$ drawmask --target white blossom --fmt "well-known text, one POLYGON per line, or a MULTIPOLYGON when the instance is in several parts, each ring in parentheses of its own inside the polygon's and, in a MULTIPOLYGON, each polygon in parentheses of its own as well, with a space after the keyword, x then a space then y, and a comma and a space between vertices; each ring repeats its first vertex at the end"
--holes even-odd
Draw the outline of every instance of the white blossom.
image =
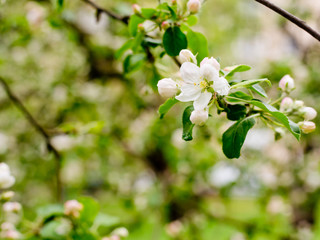
POLYGON ((195 56, 194 56, 192 52, 186 49, 180 51, 179 58, 181 63, 187 62, 191 62, 192 63, 197 64, 197 60, 195 56))
POLYGON ((6 212, 19 212, 22 208, 21 204, 17 202, 7 202, 3 204, 3 210, 6 212))
POLYGON ((122 237, 128 237, 129 233, 127 229, 125 227, 121 227, 116 229, 111 233, 114 235, 116 235, 122 237))
POLYGON ((305 121, 303 122, 299 122, 298 124, 303 133, 307 134, 313 132, 316 128, 316 126, 314 122, 309 121, 305 121))
POLYGON ((170 78, 166 78, 161 80, 160 80, 157 85, 158 89, 160 95, 165 98, 169 98, 175 96, 178 92, 179 90, 178 85, 175 81, 170 78))
POLYGON ((281 102, 280 106, 280 110, 283 111, 287 111, 291 109, 293 105, 293 100, 289 97, 285 97, 281 102))
POLYGON ((64 208, 64 213, 69 216, 71 216, 75 218, 78 218, 80 215, 80 213, 83 209, 83 205, 79 202, 76 200, 70 200, 66 202, 65 201, 64 208))
POLYGON ((206 110, 195 110, 191 113, 190 120, 193 124, 200 125, 200 126, 204 124, 207 121, 208 117, 208 111, 206 110))
POLYGON ((227 95, 230 89, 230 87, 226 79, 222 77, 219 77, 219 71, 210 64, 203 64, 200 68, 196 65, 190 62, 186 62, 181 65, 180 72, 183 82, 181 89, 181 94, 176 97, 177 100, 184 102, 194 101, 194 110, 201 110, 205 109, 208 105, 212 97, 212 92, 216 92, 220 95, 227 95))
POLYGON ((294 89, 295 85, 293 78, 289 75, 285 75, 280 81, 279 83, 279 87, 284 91, 290 91, 294 89))
POLYGON ((209 64, 215 68, 216 68, 217 71, 220 71, 220 64, 216 59, 212 57, 210 58, 207 57, 205 58, 201 61, 200 66, 203 66, 205 64, 209 64))
POLYGON ((10 170, 8 165, 4 163, 0 163, 0 189, 8 188, 12 186, 15 182, 15 178, 11 175, 10 170))
POLYGON ((303 116, 306 121, 311 120, 312 120, 317 116, 317 112, 314 108, 310 107, 303 107, 301 110, 303 116))
POLYGON ((294 101, 294 108, 297 108, 298 109, 304 106, 304 102, 301 100, 298 100, 294 101))
POLYGON ((187 7, 190 13, 195 13, 199 12, 200 8, 201 8, 201 4, 200 0, 189 0, 187 4, 187 7))

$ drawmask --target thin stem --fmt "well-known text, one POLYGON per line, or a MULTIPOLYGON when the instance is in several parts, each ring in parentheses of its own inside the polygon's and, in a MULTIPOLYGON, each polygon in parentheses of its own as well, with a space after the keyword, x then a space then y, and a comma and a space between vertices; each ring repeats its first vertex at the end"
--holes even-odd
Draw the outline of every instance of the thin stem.
POLYGON ((61 165, 62 157, 56 148, 51 144, 49 135, 46 131, 37 121, 32 115, 26 108, 22 102, 18 99, 4 79, 0 77, 0 83, 5 91, 8 97, 11 101, 21 112, 30 124, 34 127, 36 131, 42 135, 46 143, 47 148, 49 152, 52 152, 55 158, 56 166, 56 175, 57 199, 59 202, 62 198, 62 187, 60 175, 61 169, 61 165))
POLYGON ((90 0, 81 0, 87 3, 97 10, 97 19, 99 19, 99 15, 102 13, 104 13, 108 15, 110 17, 114 19, 122 22, 126 24, 128 24, 129 18, 128 16, 121 16, 109 10, 102 8, 95 3, 90 0))
POLYGON ((265 6, 284 17, 285 18, 299 27, 308 33, 312 36, 319 41, 320 41, 320 34, 315 30, 308 25, 302 20, 294 15, 281 8, 266 0, 254 0, 259 3, 260 3, 265 6))

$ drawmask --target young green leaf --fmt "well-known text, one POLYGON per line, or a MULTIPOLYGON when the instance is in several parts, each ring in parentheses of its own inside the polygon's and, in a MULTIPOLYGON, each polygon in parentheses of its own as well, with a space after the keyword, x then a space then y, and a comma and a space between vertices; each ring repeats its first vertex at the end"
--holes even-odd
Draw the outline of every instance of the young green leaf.
POLYGON ((206 38, 203 34, 199 32, 195 32, 190 29, 189 28, 187 35, 188 45, 194 54, 197 54, 197 59, 199 63, 202 59, 203 59, 209 55, 207 39, 206 38))
POLYGON ((294 135, 297 140, 300 140, 300 136, 301 134, 299 126, 295 123, 291 121, 288 117, 278 110, 272 106, 270 105, 257 100, 253 100, 249 102, 254 106, 258 107, 263 110, 270 113, 271 115, 281 123, 294 135))
POLYGON ((231 159, 234 158, 239 158, 240 156, 241 149, 245 140, 246 137, 249 130, 254 126, 255 122, 254 118, 246 118, 241 120, 240 120, 234 124, 224 133, 222 138, 223 146, 223 151, 226 156, 231 159))
POLYGON ((252 99, 253 98, 249 95, 243 92, 239 91, 232 93, 227 96, 226 95, 226 100, 231 103, 233 103, 244 102, 252 99))
POLYGON ((122 45, 115 53, 115 57, 116 59, 120 59, 125 52, 131 48, 133 44, 133 40, 131 39, 130 39, 122 45))
POLYGON ((160 119, 162 119, 165 115, 173 106, 174 105, 178 102, 180 102, 174 98, 170 98, 168 99, 167 99, 165 103, 160 106, 158 111, 160 116, 160 119))
POLYGON ((198 20, 198 17, 195 15, 190 15, 187 20, 187 22, 189 26, 193 26, 197 24, 198 20))
POLYGON ((98 202, 94 199, 90 197, 81 197, 78 201, 83 205, 83 209, 80 214, 80 221, 87 224, 89 226, 91 226, 93 222, 99 211, 99 206, 98 202))
POLYGON ((226 107, 227 117, 228 119, 233 121, 237 121, 245 117, 247 113, 247 108, 245 106, 238 104, 234 105, 228 105, 227 109, 226 107))
POLYGON ((129 28, 129 32, 131 36, 135 36, 137 34, 138 30, 138 26, 139 24, 144 22, 146 20, 142 18, 137 15, 136 16, 135 14, 131 16, 129 20, 128 26, 129 28))
POLYGON ((179 54, 182 49, 186 49, 188 45, 187 37, 185 35, 180 29, 179 27, 175 26, 176 27, 172 27, 168 28, 164 34, 163 39, 163 44, 166 51, 169 56, 175 56, 179 55, 179 54))
POLYGON ((147 19, 151 19, 156 15, 157 11, 155 9, 151 8, 142 8, 141 11, 141 15, 142 17, 147 19))
POLYGON ((271 87, 271 82, 266 78, 261 79, 247 80, 242 81, 239 83, 235 84, 231 86, 231 89, 243 88, 247 88, 252 87, 250 86, 263 82, 267 82, 271 87))
POLYGON ((264 89, 259 85, 261 84, 254 84, 256 85, 252 85, 252 86, 248 88, 251 90, 255 92, 261 96, 265 98, 268 98, 267 94, 264 89))
POLYGON ((192 134, 192 132, 194 125, 190 120, 190 116, 192 112, 194 109, 195 108, 191 105, 192 106, 188 106, 184 111, 182 119, 183 125, 183 137, 182 135, 183 140, 187 141, 191 141, 193 139, 192 134))
POLYGON ((134 55, 128 55, 125 59, 123 63, 123 68, 125 73, 128 73, 136 71, 143 66, 143 65, 145 61, 145 55, 143 54, 136 54, 134 55))
POLYGON ((247 65, 237 65, 233 66, 230 66, 223 69, 224 73, 225 71, 226 73, 224 77, 227 79, 231 78, 235 73, 239 72, 243 72, 247 71, 251 69, 251 67, 247 65))

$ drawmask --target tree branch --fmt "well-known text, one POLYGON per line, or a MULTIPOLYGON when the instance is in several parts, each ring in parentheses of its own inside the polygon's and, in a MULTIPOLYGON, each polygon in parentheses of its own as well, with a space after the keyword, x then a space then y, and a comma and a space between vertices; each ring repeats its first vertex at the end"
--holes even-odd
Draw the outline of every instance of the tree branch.
POLYGON ((2 86, 11 102, 21 111, 24 116, 28 121, 35 129, 37 131, 42 135, 45 140, 48 151, 53 153, 54 156, 56 161, 56 170, 57 168, 56 174, 57 196, 58 201, 60 201, 62 197, 62 186, 61 182, 60 173, 62 157, 56 148, 51 144, 49 135, 46 131, 36 120, 23 104, 15 95, 7 83, 4 79, 0 77, 0 83, 2 86))
POLYGON ((129 18, 128 16, 122 16, 118 15, 115 13, 106 9, 102 8, 95 3, 90 0, 82 0, 87 3, 97 10, 97 19, 99 19, 101 13, 104 13, 110 17, 114 19, 122 22, 126 24, 128 24, 129 18))
POLYGON ((304 21, 290 13, 283 9, 266 0, 255 0, 255 1, 260 3, 272 10, 276 12, 299 27, 308 33, 312 36, 319 41, 320 41, 320 34, 315 30, 305 23, 304 21))

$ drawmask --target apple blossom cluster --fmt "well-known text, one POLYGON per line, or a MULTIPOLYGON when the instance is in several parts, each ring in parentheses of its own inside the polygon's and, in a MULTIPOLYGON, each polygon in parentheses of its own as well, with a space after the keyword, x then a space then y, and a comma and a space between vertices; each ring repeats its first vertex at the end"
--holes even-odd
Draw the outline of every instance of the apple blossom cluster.
MULTIPOLYGON (((2 204, 2 209, 4 214, 1 224, 0 229, 0 233, 1 239, 21 239, 21 235, 19 231, 18 232, 15 226, 21 219, 21 214, 22 207, 20 203, 11 201, 14 196, 14 191, 4 191, 0 196, 0 201, 2 204)), ((9 166, 5 163, 0 163, 0 189, 6 189, 12 187, 15 182, 15 178, 11 174, 9 166)))
POLYGON ((316 110, 315 109, 311 107, 305 106, 304 102, 300 100, 294 100, 290 97, 288 95, 294 90, 295 86, 295 84, 293 78, 288 75, 286 75, 280 80, 279 85, 279 87, 283 92, 286 97, 283 98, 280 105, 280 110, 286 114, 286 115, 291 116, 299 117, 303 119, 303 121, 298 122, 298 124, 302 132, 306 134, 313 132, 316 128, 315 122, 310 121, 316 118, 317 114, 316 110))
POLYGON ((199 125, 203 125, 208 118, 209 114, 208 112, 209 106, 217 95, 222 96, 228 95, 230 88, 228 81, 222 76, 220 76, 220 65, 218 61, 212 57, 210 58, 206 57, 201 61, 200 66, 197 66, 197 60, 190 50, 182 50, 179 55, 179 58, 182 64, 180 69, 180 73, 182 81, 176 81, 170 78, 166 78, 159 81, 157 85, 158 89, 160 95, 166 98, 174 97, 181 102, 193 102, 194 111, 191 113, 190 120, 193 124, 199 125))

